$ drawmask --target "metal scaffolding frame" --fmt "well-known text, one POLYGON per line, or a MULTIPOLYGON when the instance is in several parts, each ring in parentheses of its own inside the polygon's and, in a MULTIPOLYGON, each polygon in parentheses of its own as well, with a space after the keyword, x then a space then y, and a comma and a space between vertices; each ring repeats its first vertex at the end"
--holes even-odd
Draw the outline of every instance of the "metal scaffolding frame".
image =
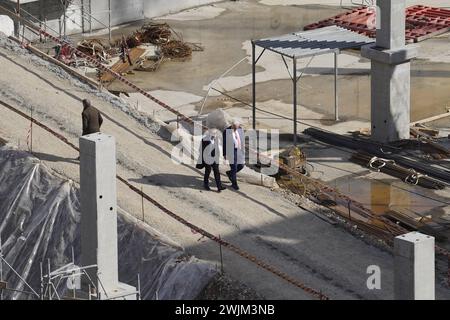
POLYGON ((8 263, 3 255, 2 242, 1 233, 0 236, 0 301, 4 300, 4 291, 15 292, 19 292, 37 300, 65 300, 69 299, 74 300, 92 300, 93 298, 97 300, 111 300, 124 299, 131 296, 136 296, 136 300, 141 300, 141 292, 140 275, 137 273, 137 291, 125 294, 120 294, 116 296, 108 296, 99 278, 93 280, 89 275, 87 270, 97 268, 97 265, 93 265, 81 267, 75 264, 74 252, 72 246, 72 262, 57 269, 52 271, 49 258, 47 261, 47 273, 44 272, 43 262, 40 262, 40 288, 39 293, 28 283, 12 265, 8 263), (80 288, 72 287, 70 291, 71 296, 67 295, 63 297, 59 295, 58 290, 63 280, 71 280, 73 284, 77 276, 82 282, 82 276, 86 280, 85 291, 80 288), (28 289, 28 291, 8 287, 8 282, 4 275, 4 264, 28 289), (97 279, 100 288, 94 283, 97 279))
MULTIPOLYGON (((87 19, 89 26, 89 33, 92 33, 93 29, 92 26, 94 21, 105 29, 108 29, 109 39, 110 43, 112 40, 112 13, 111 0, 108 0, 108 10, 102 12, 108 12, 108 24, 104 23, 95 17, 91 12, 91 0, 88 1, 89 11, 87 10, 83 0, 70 1, 66 0, 60 0, 60 4, 62 13, 62 19, 59 17, 59 31, 55 31, 49 27, 46 19, 42 17, 38 18, 25 10, 21 5, 20 0, 17 0, 15 10, 15 11, 20 17, 24 12, 27 19, 32 19, 32 22, 37 24, 41 27, 47 28, 59 35, 60 38, 67 36, 67 18, 74 24, 80 27, 82 33, 86 33, 85 22, 87 19), (69 5, 78 10, 81 18, 81 24, 77 23, 74 19, 70 19, 67 14, 67 10, 69 5), (42 22, 41 19, 45 19, 42 22)), ((20 22, 17 20, 16 37, 19 37, 20 22)))
POLYGON ((272 38, 257 40, 252 40, 252 109, 253 129, 256 130, 256 66, 258 62, 267 50, 279 54, 282 58, 293 84, 293 144, 297 145, 297 127, 298 83, 303 74, 302 72, 298 77, 297 62, 298 59, 334 53, 334 101, 335 121, 339 120, 338 78, 338 56, 342 50, 349 49, 359 48, 364 45, 374 42, 374 40, 370 38, 342 28, 334 26, 331 26, 315 30, 298 32, 272 38), (292 75, 289 71, 289 67, 286 58, 292 59, 292 75), (263 49, 257 57, 256 52, 257 46, 263 49))

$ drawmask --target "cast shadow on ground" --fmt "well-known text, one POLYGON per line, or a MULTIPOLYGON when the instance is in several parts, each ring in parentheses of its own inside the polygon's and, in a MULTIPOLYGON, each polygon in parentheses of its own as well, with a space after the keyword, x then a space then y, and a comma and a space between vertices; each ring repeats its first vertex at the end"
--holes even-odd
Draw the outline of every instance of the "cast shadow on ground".
POLYGON ((79 165, 79 160, 75 158, 68 158, 62 157, 52 154, 43 153, 39 152, 33 152, 32 154, 40 160, 42 161, 53 162, 65 162, 79 165))
MULTIPOLYGON (((141 184, 149 184, 155 186, 161 187, 178 188, 190 188, 194 190, 198 190, 206 192, 210 192, 203 189, 203 176, 194 176, 178 174, 156 174, 149 176, 145 176, 141 178, 129 179, 129 181, 141 184)), ((274 214, 282 218, 287 218, 286 216, 262 202, 255 199, 248 195, 242 191, 236 191, 232 189, 229 181, 222 179, 222 184, 228 188, 224 192, 235 192, 244 198, 250 201, 263 208, 269 212, 274 214)), ((211 177, 210 182, 211 192, 215 192, 216 188, 214 180, 211 177)))
POLYGON ((142 184, 147 184, 160 187, 179 188, 189 188, 197 190, 203 190, 203 179, 199 176, 176 174, 156 174, 149 176, 145 176, 141 178, 129 179, 130 181, 142 184))

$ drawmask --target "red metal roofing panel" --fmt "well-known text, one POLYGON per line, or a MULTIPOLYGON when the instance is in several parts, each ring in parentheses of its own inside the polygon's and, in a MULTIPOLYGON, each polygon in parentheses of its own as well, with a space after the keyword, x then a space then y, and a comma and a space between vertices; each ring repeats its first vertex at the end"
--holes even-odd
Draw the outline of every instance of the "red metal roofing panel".
MULTIPOLYGON (((406 9, 406 42, 418 42, 443 33, 450 31, 450 10, 420 5, 416 5, 406 9)), ((370 37, 375 38, 376 34, 376 11, 374 7, 360 7, 336 16, 308 25, 303 29, 310 30, 320 28, 327 26, 336 25, 365 35, 370 37)))

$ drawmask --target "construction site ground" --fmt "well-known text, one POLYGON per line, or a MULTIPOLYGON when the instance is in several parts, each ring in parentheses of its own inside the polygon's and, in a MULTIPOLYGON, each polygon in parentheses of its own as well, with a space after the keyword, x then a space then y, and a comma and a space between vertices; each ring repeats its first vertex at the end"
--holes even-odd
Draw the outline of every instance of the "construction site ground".
MULTIPOLYGON (((245 0, 240 2, 228 1, 190 10, 189 14, 178 13, 155 19, 154 22, 167 22, 186 41, 200 44, 206 49, 202 52, 194 52, 191 60, 183 61, 165 61, 156 72, 136 72, 127 76, 129 80, 163 100, 168 100, 185 114, 196 115, 202 109, 203 100, 210 85, 232 97, 251 104, 251 40, 277 36, 300 30, 306 25, 346 11, 348 7, 341 8, 338 1, 325 1, 320 6, 311 1, 263 1, 245 0), (244 57, 248 57, 228 74, 215 83, 222 74, 244 57)), ((299 119, 309 124, 321 124, 336 132, 345 132, 350 128, 370 127, 370 61, 361 57, 359 53, 343 52, 339 57, 339 110, 341 122, 327 121, 334 118, 334 97, 333 54, 298 60, 298 68, 302 76, 298 86, 299 119)), ((445 34, 419 43, 419 56, 412 64, 412 100, 411 120, 416 121, 445 112, 450 103, 448 88, 450 84, 449 34, 445 34)), ((292 133, 292 108, 292 83, 283 61, 278 55, 266 52, 257 64, 257 106, 267 112, 258 111, 258 128, 277 128, 286 133, 292 133)), ((203 113, 219 108, 226 108, 228 112, 249 121, 251 109, 240 102, 212 90, 209 98, 203 109, 203 113)), ((164 120, 173 120, 174 116, 163 111, 133 94, 129 100, 149 112, 155 111, 164 120)), ((147 21, 138 21, 113 30, 113 39, 120 39, 122 34, 130 34, 147 21)), ((445 1, 431 0, 427 1, 408 1, 408 5, 422 3, 426 5, 445 6, 445 1)), ((133 92, 116 80, 108 88, 114 91, 133 92)), ((107 40, 108 34, 74 36, 74 41, 91 37, 107 40)))
MULTIPOLYGON (((202 191, 202 173, 191 166, 174 164, 170 156, 174 145, 157 135, 157 127, 137 120, 129 114, 134 107, 150 113, 157 107, 131 94, 129 110, 122 110, 75 79, 31 56, 18 49, 11 50, 0 44, 0 99, 29 114, 32 105, 34 117, 68 138, 76 145, 81 131, 81 100, 88 97, 105 116, 103 131, 116 137, 118 152, 118 173, 185 219, 242 248, 293 277, 335 299, 393 299, 393 256, 374 240, 361 234, 356 235, 320 214, 321 209, 284 192, 242 183, 240 192, 228 190, 220 194, 202 191), (382 290, 368 290, 367 285, 367 267, 378 265, 382 271, 382 290)), ((250 39, 287 33, 319 19, 328 17, 343 10, 338 7, 312 5, 303 0, 304 6, 286 7, 282 1, 241 1, 220 3, 212 7, 224 9, 214 18, 192 19, 166 18, 174 28, 183 31, 184 40, 203 43, 205 52, 195 53, 191 62, 167 62, 157 72, 131 75, 129 79, 191 115, 196 115, 208 85, 229 67, 245 56, 250 39), (261 20, 245 18, 250 13, 261 20)), ((342 57, 342 108, 343 122, 323 121, 332 115, 332 76, 309 74, 301 83, 301 118, 308 123, 342 133, 367 127, 370 97, 369 64, 353 54, 342 57), (330 95, 322 102, 313 102, 317 97, 330 95)), ((310 141, 304 141, 304 149, 314 167, 313 175, 351 195, 361 195, 361 185, 367 189, 366 200, 359 200, 370 206, 377 204, 372 195, 408 187, 398 181, 348 162, 348 153, 310 141)), ((422 59, 413 64, 413 121, 444 112, 450 98, 448 90, 450 66, 448 35, 422 43, 422 59)), ((265 299, 311 299, 307 293, 234 254, 224 250, 224 269, 232 277, 253 289, 265 299)), ((201 237, 146 202, 144 212, 145 221, 179 243, 191 254, 220 265, 219 245, 201 237)), ((258 69, 261 81, 259 102, 284 117, 291 117, 289 76, 282 63, 269 59, 258 69), (275 86, 271 95, 268 89, 275 86)), ((33 131, 33 153, 57 172, 75 181, 79 180, 78 154, 47 132, 35 127, 33 131)), ((0 119, 0 137, 26 150, 30 122, 3 108, 0 119)), ((245 63, 221 81, 222 86, 230 95, 249 102, 249 64, 245 63)), ((141 198, 124 185, 118 182, 119 206, 138 217, 142 217, 141 198)), ((251 111, 240 103, 217 96, 209 99, 205 112, 224 106, 232 114, 247 120, 251 111)), ((291 121, 277 116, 260 114, 259 127, 282 129, 285 144, 290 141, 291 121)), ((438 200, 439 204, 426 202, 420 194, 419 206, 439 207, 442 219, 447 216, 449 188, 442 191, 423 194, 438 200)), ((437 298, 448 299, 450 295, 444 276, 438 275, 437 298)), ((329 69, 331 61, 319 60, 308 69, 314 74, 321 68, 329 69)), ((173 120, 173 115, 157 111, 162 120, 173 120)), ((113 90, 126 91, 117 82, 113 90)))

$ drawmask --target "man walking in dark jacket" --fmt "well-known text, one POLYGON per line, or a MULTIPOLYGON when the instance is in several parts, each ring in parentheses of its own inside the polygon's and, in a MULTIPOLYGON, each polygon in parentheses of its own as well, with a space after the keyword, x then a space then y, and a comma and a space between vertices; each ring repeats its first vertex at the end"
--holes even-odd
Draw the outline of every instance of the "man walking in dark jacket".
POLYGON ((82 136, 86 135, 99 132, 102 124, 103 123, 103 119, 100 112, 94 107, 92 105, 90 101, 86 99, 83 100, 82 125, 82 136))
POLYGON ((202 139, 202 143, 201 145, 199 159, 196 167, 199 169, 205 168, 204 181, 204 190, 210 191, 209 183, 209 179, 211 171, 213 171, 218 193, 226 189, 222 184, 220 174, 219 167, 220 159, 219 157, 220 153, 218 145, 218 133, 217 129, 209 129, 208 131, 202 139))

